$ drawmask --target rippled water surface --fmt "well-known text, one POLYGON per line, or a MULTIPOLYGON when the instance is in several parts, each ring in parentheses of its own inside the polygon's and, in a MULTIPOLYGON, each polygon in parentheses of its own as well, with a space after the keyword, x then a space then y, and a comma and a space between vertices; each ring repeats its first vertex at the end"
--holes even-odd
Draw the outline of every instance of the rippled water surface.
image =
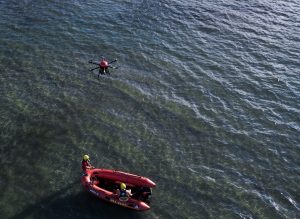
POLYGON ((112 1, 47 0, 43 1, 19 0, 0 0, 0 192, 0 218, 194 218, 300 218, 300 51, 300 3, 294 0, 282 1, 263 0, 241 1, 116 0, 112 1), (90 154, 93 164, 98 167, 121 170, 149 177, 157 183, 150 211, 139 213, 100 201, 83 191, 79 182, 81 156, 86 153, 90 154), (98 77, 87 70, 92 67, 87 61, 101 57, 118 58, 118 68, 112 71, 110 76, 98 77))

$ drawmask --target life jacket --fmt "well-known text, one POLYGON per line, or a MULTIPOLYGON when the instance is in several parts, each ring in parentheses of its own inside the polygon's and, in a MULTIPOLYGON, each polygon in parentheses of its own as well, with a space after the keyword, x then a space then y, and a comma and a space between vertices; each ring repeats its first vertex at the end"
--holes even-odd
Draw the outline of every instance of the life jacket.
POLYGON ((119 200, 123 201, 127 201, 128 200, 128 196, 126 190, 122 190, 121 188, 119 196, 119 200))

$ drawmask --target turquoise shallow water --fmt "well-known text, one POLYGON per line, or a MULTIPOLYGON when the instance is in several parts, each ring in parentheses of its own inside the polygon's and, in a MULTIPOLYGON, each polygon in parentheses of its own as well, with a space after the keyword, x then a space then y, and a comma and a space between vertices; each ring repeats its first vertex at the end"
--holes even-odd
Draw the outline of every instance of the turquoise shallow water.
POLYGON ((300 4, 296 1, 185 1, 112 1, 14 1, 0 0, 0 192, 0 218, 231 218, 300 218, 300 139, 300 73, 299 69, 300 47, 300 4), (121 170, 147 176, 158 184, 154 191, 151 211, 138 213, 102 202, 82 191, 79 181, 81 156, 86 153, 90 154, 94 166, 121 170), (111 75, 97 79, 97 74, 89 73, 88 59, 98 59, 102 56, 118 60, 118 69, 112 71, 111 75))

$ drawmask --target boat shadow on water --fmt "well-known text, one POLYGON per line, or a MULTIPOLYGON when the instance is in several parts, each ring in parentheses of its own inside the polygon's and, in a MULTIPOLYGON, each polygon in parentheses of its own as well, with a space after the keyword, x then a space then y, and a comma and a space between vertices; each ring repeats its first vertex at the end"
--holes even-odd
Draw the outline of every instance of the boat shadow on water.
POLYGON ((71 184, 70 184, 35 203, 27 206, 19 213, 18 213, 10 219, 38 218, 36 219, 48 218, 86 218, 90 219, 95 218, 125 218, 138 219, 143 218, 144 213, 133 211, 132 210, 108 203, 103 201, 89 193, 82 191, 78 192, 78 186, 79 182, 77 181, 71 184), (71 192, 75 190, 74 194, 71 192))

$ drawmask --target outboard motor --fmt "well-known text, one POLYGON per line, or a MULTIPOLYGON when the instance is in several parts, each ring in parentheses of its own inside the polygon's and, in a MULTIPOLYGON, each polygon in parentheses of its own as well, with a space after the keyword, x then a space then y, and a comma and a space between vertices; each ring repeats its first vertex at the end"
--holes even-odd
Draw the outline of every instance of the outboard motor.
POLYGON ((140 191, 140 200, 145 202, 149 204, 150 202, 151 197, 152 193, 152 189, 148 187, 142 187, 140 191))

